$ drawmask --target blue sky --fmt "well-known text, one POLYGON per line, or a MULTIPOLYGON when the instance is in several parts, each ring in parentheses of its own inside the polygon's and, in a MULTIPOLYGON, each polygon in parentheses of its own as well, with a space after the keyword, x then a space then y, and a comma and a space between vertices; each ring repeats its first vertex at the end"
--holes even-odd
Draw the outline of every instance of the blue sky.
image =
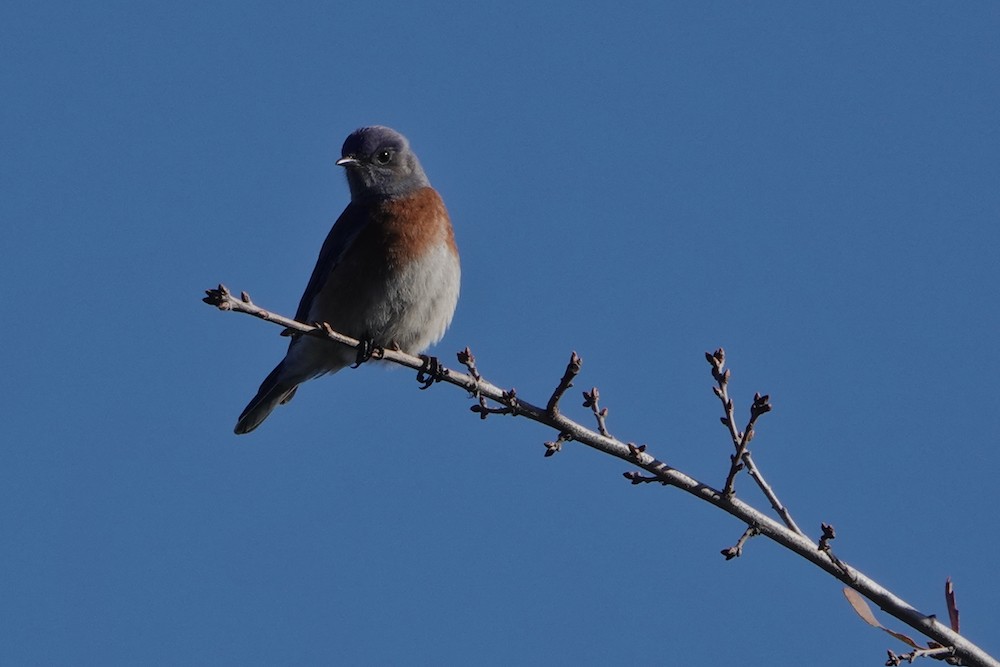
MULTIPOLYGON (((1000 246, 999 9, 995 3, 593 3, 430 3, 5 3, 0 12, 0 285, 4 314, 0 529, 0 664, 607 664, 634 662, 843 665, 880 663, 893 640, 856 619, 834 580, 770 543, 754 540, 737 562, 718 556, 743 530, 734 520, 672 489, 628 486, 623 463, 570 444, 554 458, 542 458, 547 431, 527 421, 473 416, 468 396, 445 385, 420 393, 409 372, 369 366, 310 383, 249 437, 231 435, 236 416, 285 349, 276 326, 211 310, 198 299, 219 281, 291 316, 327 230, 349 198, 336 158, 345 135, 358 126, 381 122, 406 133, 451 212, 463 261, 462 295, 453 326, 435 351, 448 363, 468 344, 488 379, 544 403, 574 349, 585 359, 576 391, 598 385, 612 431, 709 484, 722 485, 730 452, 703 352, 725 346, 742 416, 754 391, 769 392, 777 409, 759 424, 753 454, 801 526, 818 536, 820 521, 836 525, 838 554, 925 612, 944 615, 944 577, 954 578, 965 634, 997 656, 1000 583, 995 571, 1000 362, 997 251, 1000 246)), ((737 490, 763 506, 744 478, 737 490)))

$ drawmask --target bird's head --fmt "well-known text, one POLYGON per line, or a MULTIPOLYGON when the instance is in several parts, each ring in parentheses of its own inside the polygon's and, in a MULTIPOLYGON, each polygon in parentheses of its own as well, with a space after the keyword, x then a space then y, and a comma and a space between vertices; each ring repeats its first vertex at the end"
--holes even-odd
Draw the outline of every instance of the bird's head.
POLYGON ((412 151, 406 138, 392 129, 382 126, 361 127, 346 138, 342 148, 342 158, 335 163, 345 168, 353 200, 376 199, 389 199, 407 195, 420 188, 429 186, 428 180, 416 156, 412 151))

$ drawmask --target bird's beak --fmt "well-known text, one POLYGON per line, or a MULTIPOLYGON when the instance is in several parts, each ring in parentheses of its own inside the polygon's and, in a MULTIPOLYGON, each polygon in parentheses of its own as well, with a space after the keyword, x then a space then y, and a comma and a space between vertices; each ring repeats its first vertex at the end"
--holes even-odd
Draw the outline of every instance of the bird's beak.
POLYGON ((336 165, 340 166, 345 167, 355 166, 359 164, 359 160, 353 157, 344 157, 336 161, 336 165))

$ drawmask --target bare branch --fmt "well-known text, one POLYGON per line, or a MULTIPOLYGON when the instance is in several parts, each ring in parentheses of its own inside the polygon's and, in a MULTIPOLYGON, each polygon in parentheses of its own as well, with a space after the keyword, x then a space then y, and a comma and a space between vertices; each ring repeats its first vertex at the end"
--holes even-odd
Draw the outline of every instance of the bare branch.
MULTIPOLYGON (((518 398, 513 390, 507 391, 485 380, 475 368, 474 358, 466 348, 458 357, 470 374, 441 368, 441 382, 461 387, 481 401, 472 408, 482 416, 500 413, 521 416, 553 428, 564 442, 571 439, 637 466, 653 476, 648 478, 637 473, 626 474, 633 484, 655 481, 677 488, 730 514, 748 526, 755 527, 759 534, 787 548, 844 583, 891 615, 945 647, 966 665, 1000 667, 1000 663, 977 646, 931 616, 925 615, 856 569, 839 560, 835 565, 818 545, 799 531, 781 524, 739 499, 702 483, 652 456, 645 445, 637 446, 589 429, 566 417, 518 398), (484 401, 492 401, 502 407, 488 408, 484 401)), ((221 309, 245 313, 284 326, 296 335, 317 335, 340 344, 358 348, 359 341, 324 328, 300 323, 257 307, 244 292, 242 299, 237 299, 221 284, 217 289, 209 290, 204 301, 221 309)), ((425 367, 425 360, 399 351, 386 349, 383 359, 418 371, 425 367)), ((728 371, 721 372, 722 357, 713 366, 713 373, 728 379, 728 371)))

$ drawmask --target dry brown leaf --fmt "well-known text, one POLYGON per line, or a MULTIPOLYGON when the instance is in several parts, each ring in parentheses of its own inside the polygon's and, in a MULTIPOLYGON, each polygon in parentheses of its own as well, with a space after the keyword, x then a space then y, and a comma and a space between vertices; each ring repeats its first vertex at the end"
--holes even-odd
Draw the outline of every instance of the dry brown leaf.
POLYGON ((896 632, 885 627, 878 622, 866 600, 858 592, 853 589, 844 587, 843 592, 852 607, 861 618, 870 625, 876 628, 880 629, 913 648, 918 649, 926 648, 921 646, 911 638, 904 634, 896 632))
POLYGON ((870 625, 877 628, 881 629, 884 627, 878 622, 867 603, 859 593, 853 589, 845 587, 843 590, 845 596, 858 615, 870 625))
POLYGON ((946 580, 945 594, 951 629, 958 633, 960 632, 959 627, 959 612, 955 598, 954 587, 949 576, 946 580))

